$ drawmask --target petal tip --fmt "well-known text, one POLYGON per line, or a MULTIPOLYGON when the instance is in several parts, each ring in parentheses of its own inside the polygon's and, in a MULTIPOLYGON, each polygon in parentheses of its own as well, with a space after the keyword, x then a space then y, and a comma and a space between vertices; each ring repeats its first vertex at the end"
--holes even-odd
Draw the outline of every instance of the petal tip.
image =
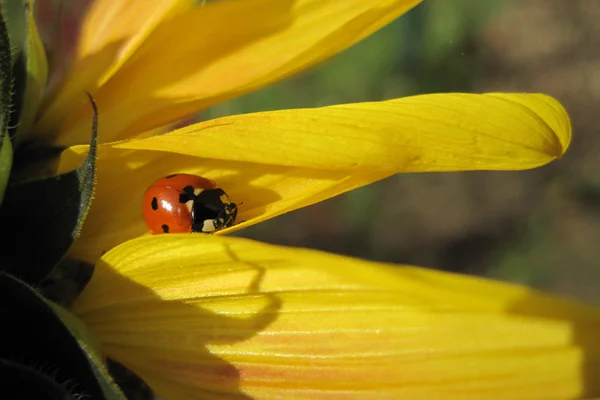
POLYGON ((538 161, 538 166, 544 165, 563 156, 570 145, 572 132, 570 117, 566 109, 560 101, 549 95, 541 93, 488 93, 488 95, 507 101, 513 111, 506 114, 522 122, 521 129, 534 133, 530 140, 526 139, 522 142, 542 156, 538 161))
POLYGON ((562 157, 567 150, 570 144, 572 135, 572 126, 568 112, 564 106, 556 99, 548 95, 540 94, 540 98, 545 102, 554 114, 554 120, 542 117, 552 130, 556 139, 558 142, 558 153, 556 154, 556 158, 562 157))

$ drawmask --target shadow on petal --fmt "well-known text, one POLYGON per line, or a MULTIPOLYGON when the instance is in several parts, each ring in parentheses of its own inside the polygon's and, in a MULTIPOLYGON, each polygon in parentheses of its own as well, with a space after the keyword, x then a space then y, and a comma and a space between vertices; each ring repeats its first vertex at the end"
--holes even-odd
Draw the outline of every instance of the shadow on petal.
POLYGON ((176 300, 178 290, 185 292, 185 288, 169 287, 170 295, 162 295, 122 275, 103 259, 97 263, 94 276, 84 292, 73 305, 73 310, 88 326, 100 340, 105 355, 121 364, 136 374, 160 396, 170 399, 191 399, 226 396, 237 399, 251 399, 239 389, 240 373, 237 368, 225 360, 214 355, 207 345, 231 346, 249 339, 265 329, 276 320, 281 306, 281 300, 274 293, 260 293, 260 286, 265 272, 263 268, 250 262, 240 260, 225 244, 225 251, 232 262, 241 264, 249 274, 246 293, 236 297, 247 296, 244 308, 233 312, 231 308, 221 313, 208 309, 213 297, 201 299, 202 295, 176 300))
MULTIPOLYGON (((279 32, 286 31, 294 21, 293 7, 298 0, 279 0, 251 2, 212 2, 206 7, 197 7, 162 24, 144 41, 131 59, 94 94, 99 105, 101 126, 105 127, 105 135, 101 138, 103 142, 114 140, 123 135, 124 131, 137 133, 179 120, 205 107, 196 105, 190 109, 180 110, 181 106, 175 107, 179 99, 172 96, 157 97, 154 93, 169 92, 169 88, 187 78, 205 75, 216 62, 233 57, 247 47, 265 40, 279 32), (249 14, 256 16, 262 12, 263 17, 259 25, 249 14)), ((84 143, 81 139, 85 124, 85 109, 78 105, 69 109, 61 130, 61 135, 56 141, 63 146, 84 143)), ((221 87, 239 75, 244 77, 248 72, 242 69, 232 76, 228 76, 228 71, 217 73, 221 78, 208 81, 220 83, 216 87, 221 87)), ((215 103, 209 99, 215 95, 207 91, 211 89, 205 85, 204 89, 198 88, 193 92, 201 99, 209 97, 208 104, 215 103)), ((51 108, 46 115, 55 115, 51 108)), ((105 72, 110 64, 103 66, 105 72)))
POLYGON ((379 264, 307 250, 274 246, 240 238, 183 235, 160 235, 132 240, 110 251, 74 309, 98 335, 110 354, 140 375, 158 391, 175 400, 222 396, 228 393, 264 398, 331 398, 476 399, 589 398, 598 395, 600 389, 593 379, 599 365, 600 346, 595 338, 600 327, 600 314, 595 308, 514 285, 411 267, 379 264), (123 275, 137 282, 133 285, 123 275))
MULTIPOLYGON (((85 91, 91 93, 98 104, 99 127, 103 127, 107 124, 102 111, 107 107, 96 99, 96 93, 99 77, 114 61, 118 54, 119 50, 123 45, 123 41, 116 41, 108 44, 99 51, 89 55, 80 61, 76 67, 77 74, 69 76, 60 89, 60 97, 53 98, 53 93, 49 92, 45 94, 39 120, 35 123, 32 134, 37 142, 52 143, 65 134, 64 126, 69 126, 72 122, 66 118, 74 107, 82 111, 80 116, 82 128, 78 133, 77 138, 72 139, 74 143, 80 144, 87 143, 89 139, 89 106, 85 91)), ((98 138, 99 142, 105 142, 107 138, 107 132, 101 128, 105 132, 100 134, 98 138)))
MULTIPOLYGON (((142 217, 143 195, 148 186, 158 178, 175 173, 188 173, 204 176, 215 181, 226 191, 233 202, 240 203, 237 225, 220 233, 227 233, 292 210, 306 206, 390 175, 384 171, 336 171, 266 165, 255 163, 217 160, 153 151, 120 149, 101 145, 99 149, 97 181, 94 199, 80 238, 71 251, 72 258, 93 262, 104 252, 128 240, 148 234, 148 230, 142 217)), ((79 146, 65 151, 61 157, 60 171, 66 171, 86 154, 78 152, 79 146)))
MULTIPOLYGON (((570 345, 573 349, 573 353, 580 365, 580 369, 573 372, 578 375, 581 383, 581 398, 595 398, 600 392, 600 381, 597 376, 600 369, 600 347, 598 343, 598 332, 600 328, 600 319, 589 319, 593 314, 584 308, 575 308, 571 302, 566 301, 562 304, 558 303, 555 298, 547 297, 547 304, 542 303, 538 296, 530 298, 526 296, 508 307, 507 313, 519 317, 542 320, 546 319, 552 321, 568 323, 570 327, 570 337, 565 338, 565 346, 570 345)), ((589 311, 594 311, 590 306, 589 311)))
POLYGON ((265 212, 265 207, 280 200, 281 196, 269 188, 256 185, 252 183, 262 176, 242 163, 215 162, 200 158, 148 151, 115 150, 107 157, 101 153, 98 160, 97 181, 94 199, 81 238, 75 245, 72 251, 73 257, 93 262, 104 252, 127 240, 148 234, 148 229, 145 224, 142 213, 144 191, 157 179, 175 173, 189 173, 207 177, 214 180, 226 191, 233 202, 241 203, 237 221, 243 221, 265 212))

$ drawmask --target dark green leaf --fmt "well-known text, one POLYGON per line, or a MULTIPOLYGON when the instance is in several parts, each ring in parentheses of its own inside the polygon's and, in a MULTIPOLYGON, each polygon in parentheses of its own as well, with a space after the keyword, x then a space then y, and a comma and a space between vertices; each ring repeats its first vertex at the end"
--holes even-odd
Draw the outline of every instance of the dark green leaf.
MULTIPOLYGON (((12 54, 21 54, 28 35, 27 30, 27 16, 26 11, 30 4, 29 0, 1 0, 0 4, 2 12, 2 16, 5 23, 9 41, 12 50, 12 54)), ((19 63, 19 56, 15 57, 12 57, 12 64, 13 66, 19 63)))
POLYGON ((33 7, 32 0, 1 0, 2 12, 6 25, 12 51, 12 75, 14 79, 13 85, 12 106, 10 118, 11 124, 9 131, 14 143, 17 144, 25 139, 31 128, 46 85, 48 73, 47 61, 45 51, 37 30, 33 16, 33 7))
MULTIPOLYGON (((3 15, 1 15, 0 22, 0 149, 3 145, 4 139, 8 129, 8 119, 11 102, 11 87, 12 83, 11 60, 11 49, 7 29, 3 15)), ((3 8, 1 11, 3 14, 3 8)))
MULTIPOLYGON (((15 367, 15 363, 52 372, 47 375, 60 384, 67 385, 79 394, 85 394, 94 399, 124 400, 124 398, 107 374, 105 369, 95 355, 86 351, 87 344, 78 340, 73 332, 58 315, 50 304, 24 283, 5 273, 0 273, 0 314, 2 338, 0 342, 0 359, 14 363, 5 367, 15 367)), ((22 395, 18 398, 36 398, 22 395)))
POLYGON ((78 238, 91 203, 95 181, 95 165, 97 141, 97 112, 95 102, 88 93, 93 108, 92 137, 88 155, 82 165, 76 170, 56 176, 23 183, 8 187, 4 201, 0 210, 0 226, 6 234, 0 242, 0 271, 4 270, 31 284, 39 283, 63 257, 73 243, 78 238))
MULTIPOLYGON (((14 398, 18 393, 18 398, 27 399, 60 400, 69 400, 76 398, 69 393, 67 388, 55 381, 48 375, 44 374, 45 371, 39 371, 32 367, 0 358, 0 398, 7 398, 12 395, 14 398)), ((52 373, 52 370, 47 371, 52 373)))
POLYGON ((0 143, 0 205, 2 204, 6 187, 9 181, 13 158, 12 145, 10 138, 6 134, 3 139, 0 139, 4 143, 0 143))

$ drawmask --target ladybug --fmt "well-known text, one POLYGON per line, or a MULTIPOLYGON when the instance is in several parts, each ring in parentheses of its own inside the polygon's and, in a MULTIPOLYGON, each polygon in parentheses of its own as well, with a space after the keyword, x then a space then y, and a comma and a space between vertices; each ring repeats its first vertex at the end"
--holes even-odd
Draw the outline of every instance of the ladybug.
POLYGON ((146 224, 152 233, 185 233, 196 232, 211 233, 233 225, 237 215, 237 205, 231 202, 226 193, 211 180, 199 176, 188 174, 173 174, 157 180, 145 192, 143 203, 143 213, 146 224))

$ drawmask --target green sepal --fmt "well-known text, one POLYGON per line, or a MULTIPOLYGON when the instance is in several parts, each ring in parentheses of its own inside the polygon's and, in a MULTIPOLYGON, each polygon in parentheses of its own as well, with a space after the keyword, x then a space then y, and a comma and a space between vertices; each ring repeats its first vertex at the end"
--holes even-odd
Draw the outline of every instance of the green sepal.
POLYGON ((0 358, 0 394, 0 398, 7 398, 12 395, 12 398, 31 399, 58 400, 74 400, 76 397, 70 393, 68 389, 51 378, 49 371, 39 370, 32 366, 24 365, 18 362, 0 358))
POLYGON ((60 175, 22 183, 7 188, 4 202, 0 208, 0 226, 7 234, 0 243, 0 271, 6 271, 31 284, 38 284, 64 256, 79 235, 91 204, 95 182, 95 168, 97 145, 97 110, 93 98, 88 94, 94 110, 92 126, 92 137, 88 154, 82 165, 75 170, 60 175))
POLYGON ((0 205, 2 204, 6 187, 9 181, 13 158, 12 144, 10 139, 8 135, 5 135, 0 146, 0 205))
POLYGON ((43 92, 46 86, 48 75, 48 67, 46 55, 33 15, 34 4, 32 0, 1 0, 2 12, 8 32, 12 54, 12 74, 14 82, 10 120, 11 122, 9 132, 16 147, 24 140, 31 129, 42 98, 43 92))
POLYGON ((79 394, 84 394, 93 399, 118 400, 125 400, 125 398, 107 373, 102 363, 93 352, 86 351, 87 344, 80 341, 70 328, 55 311, 54 307, 34 290, 23 282, 5 273, 0 273, 0 316, 2 323, 2 340, 0 340, 0 359, 51 372, 48 376, 60 384, 66 384, 79 394))
POLYGON ((54 311, 60 318, 64 324, 68 326, 72 334, 85 349, 88 354, 94 359, 99 360, 102 358, 101 353, 101 345, 96 337, 78 317, 65 308, 58 304, 50 301, 47 303, 52 307, 54 311))
POLYGON ((7 135, 9 127, 9 116, 11 105, 11 93, 13 80, 11 62, 11 47, 6 23, 4 17, 4 9, 0 9, 0 148, 5 144, 4 137, 7 135))

